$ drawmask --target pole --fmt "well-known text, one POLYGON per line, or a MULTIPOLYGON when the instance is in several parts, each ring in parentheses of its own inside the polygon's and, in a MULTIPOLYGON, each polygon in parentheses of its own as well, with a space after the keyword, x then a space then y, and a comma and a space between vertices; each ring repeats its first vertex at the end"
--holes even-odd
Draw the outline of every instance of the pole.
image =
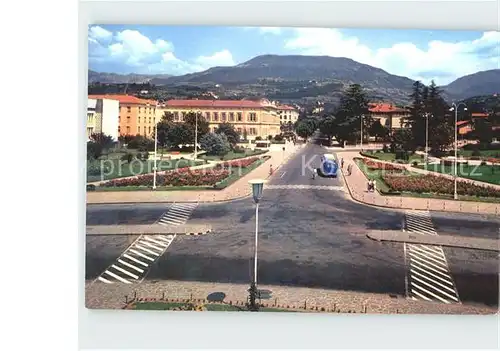
POLYGON ((425 157, 425 162, 427 165, 428 161, 428 119, 429 115, 430 114, 426 113, 426 144, 425 148, 426 152, 425 157))
POLYGON ((257 284, 257 259, 258 239, 258 215, 259 203, 257 203, 256 206, 256 218, 255 237, 255 243, 254 262, 254 281, 255 287, 257 284))
POLYGON ((153 172, 154 170, 153 185, 153 190, 157 189, 156 188, 156 183, 157 169, 156 171, 157 165, 157 128, 157 124, 155 120, 155 136, 154 155, 154 167, 153 172))
POLYGON ((455 109, 455 127, 454 125, 455 133, 455 148, 454 152, 455 156, 454 171, 454 199, 456 200, 458 199, 457 188, 457 162, 458 164, 457 155, 457 132, 458 112, 458 106, 455 104, 453 104, 455 109))
POLYGON ((197 129, 198 123, 198 112, 196 113, 195 122, 195 137, 194 154, 194 159, 196 162, 197 156, 197 149, 198 133, 197 129))
POLYGON ((361 136, 360 140, 361 146, 360 144, 361 148, 361 152, 363 149, 363 115, 361 115, 360 118, 360 132, 361 136))

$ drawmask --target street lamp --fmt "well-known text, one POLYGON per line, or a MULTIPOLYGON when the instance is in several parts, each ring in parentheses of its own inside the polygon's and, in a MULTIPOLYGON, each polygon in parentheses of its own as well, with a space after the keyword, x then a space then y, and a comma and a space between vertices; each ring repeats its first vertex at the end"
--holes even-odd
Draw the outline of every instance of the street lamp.
POLYGON ((458 113, 458 109, 462 104, 464 107, 464 111, 467 111, 467 107, 465 103, 462 102, 457 105, 456 103, 452 103, 452 108, 451 106, 450 111, 455 111, 455 126, 454 124, 455 132, 455 139, 454 152, 455 156, 454 169, 454 199, 456 200, 458 199, 457 186, 457 165, 458 161, 457 150, 458 139, 457 133, 458 113))
POLYGON ((157 142, 158 144, 157 135, 157 124, 158 124, 155 119, 155 136, 154 155, 154 165, 153 169, 154 173, 153 182, 153 190, 157 189, 156 188, 156 184, 157 168, 157 142))
POLYGON ((425 162, 427 165, 428 161, 428 127, 429 113, 425 113, 424 115, 426 119, 426 136, 425 153, 425 162))
POLYGON ((262 196, 265 181, 260 179, 255 179, 248 182, 252 187, 252 191, 253 199, 256 205, 256 215, 255 236, 254 259, 254 272, 253 279, 251 283, 249 291, 250 307, 251 310, 256 311, 259 309, 256 303, 257 293, 257 260, 258 238, 258 215, 259 203, 262 196))
POLYGON ((360 115, 360 132, 361 136, 360 140, 361 144, 360 147, 361 145, 361 151, 363 151, 363 115, 360 115))
POLYGON ((194 154, 194 161, 196 161, 197 157, 197 153, 198 135, 198 115, 202 112, 198 111, 197 111, 195 115, 195 137, 194 154))

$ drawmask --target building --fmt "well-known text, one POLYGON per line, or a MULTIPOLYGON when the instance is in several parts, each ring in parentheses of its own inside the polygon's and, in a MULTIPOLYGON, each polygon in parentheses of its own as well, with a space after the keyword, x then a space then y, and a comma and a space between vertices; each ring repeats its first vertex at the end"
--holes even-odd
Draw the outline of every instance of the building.
POLYGON ((254 139, 258 136, 265 138, 280 134, 280 117, 277 106, 264 98, 258 101, 242 100, 170 100, 158 106, 157 113, 159 119, 166 112, 172 113, 174 117, 174 121, 182 122, 185 115, 190 112, 199 113, 209 122, 210 131, 214 132, 221 123, 228 123, 233 125, 236 131, 242 135, 246 132, 248 139, 254 139))
POLYGON ((298 120, 299 114, 298 110, 293 107, 286 105, 278 105, 277 108, 278 114, 280 118, 280 123, 282 124, 286 124, 289 122, 294 123, 298 120))
POLYGON ((89 140, 91 135, 95 133, 103 133, 112 137, 115 142, 118 137, 119 101, 108 99, 95 99, 89 98, 87 106, 87 117, 86 128, 87 140, 89 140))
POLYGON ((154 127, 157 120, 157 111, 156 113, 157 101, 143 99, 130 95, 118 94, 108 95, 89 95, 89 99, 106 99, 118 101, 119 105, 119 109, 117 133, 121 136, 126 135, 138 135, 138 134, 150 137, 154 131, 154 127))
POLYGON ((390 130, 391 132, 395 130, 404 128, 404 120, 410 116, 408 108, 401 108, 389 103, 369 103, 369 111, 371 116, 375 121, 379 120, 381 124, 390 130))
POLYGON ((456 124, 458 135, 459 133, 462 137, 463 136, 473 131, 473 122, 470 120, 465 120, 461 121, 458 121, 456 124))

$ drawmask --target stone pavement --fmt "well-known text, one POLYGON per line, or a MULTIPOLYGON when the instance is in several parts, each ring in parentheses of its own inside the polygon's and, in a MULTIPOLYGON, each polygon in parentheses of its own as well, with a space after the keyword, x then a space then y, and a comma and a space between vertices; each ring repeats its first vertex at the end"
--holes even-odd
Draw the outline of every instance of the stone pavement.
MULTIPOLYGON (((258 289, 271 290, 271 299, 260 301, 269 305, 276 305, 280 307, 299 309, 306 307, 308 311, 335 310, 344 313, 374 313, 393 314, 397 313, 412 314, 494 314, 499 312, 496 308, 479 305, 449 304, 411 300, 401 296, 350 291, 342 291, 297 287, 259 285, 258 289)), ((160 280, 131 285, 123 284, 107 284, 99 282, 86 281, 85 304, 87 308, 100 309, 122 309, 133 297, 140 298, 197 299, 206 299, 210 293, 221 292, 225 294, 224 302, 228 303, 239 304, 246 302, 249 285, 245 284, 175 281, 160 280)))
POLYGON ((398 231, 376 230, 368 233, 367 237, 373 240, 380 241, 386 241, 399 242, 413 244, 420 244, 438 246, 451 247, 469 249, 474 249, 490 251, 500 251, 499 239, 495 239, 459 236, 447 234, 433 235, 415 235, 415 233, 404 232, 398 231))
POLYGON ((271 164, 274 170, 278 168, 300 149, 303 145, 299 144, 295 145, 287 143, 285 151, 271 151, 266 154, 271 157, 261 165, 244 176, 223 190, 190 190, 168 191, 109 191, 101 192, 97 191, 93 192, 91 191, 86 193, 87 204, 137 203, 161 203, 184 202, 221 202, 244 198, 251 195, 251 189, 248 181, 255 178, 266 179, 269 177, 269 168, 271 164))
POLYGON ((496 215, 500 214, 500 203, 494 203, 467 201, 411 197, 394 195, 388 196, 381 195, 378 191, 372 192, 367 192, 367 178, 352 159, 355 157, 360 157, 359 152, 338 152, 338 157, 344 159, 344 166, 342 170, 342 174, 350 194, 353 199, 358 202, 379 207, 406 209, 469 213, 492 214, 496 215), (346 172, 348 164, 353 164, 352 173, 349 177, 346 172))

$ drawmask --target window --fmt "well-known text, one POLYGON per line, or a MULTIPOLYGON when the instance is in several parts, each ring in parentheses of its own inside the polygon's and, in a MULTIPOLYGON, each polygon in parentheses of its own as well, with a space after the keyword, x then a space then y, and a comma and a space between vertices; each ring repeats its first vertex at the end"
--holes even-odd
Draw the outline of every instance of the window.
POLYGON ((140 115, 138 118, 138 123, 140 123, 140 115))
POLYGON ((222 122, 226 122, 227 118, 227 114, 226 112, 222 112, 221 116, 221 120, 222 122))
POLYGON ((119 115, 118 117, 118 121, 120 124, 121 119, 119 115))
POLYGON ((151 134, 151 128, 149 125, 148 129, 148 133, 151 134))
POLYGON ((127 124, 131 123, 130 122, 130 116, 127 116, 127 124))
POLYGON ((131 112, 131 108, 129 105, 127 108, 127 112, 131 113, 129 112, 131 112))
POLYGON ((250 112, 249 115, 249 121, 254 122, 258 121, 257 120, 256 113, 254 112, 250 112))
POLYGON ((250 131, 250 135, 256 135, 257 134, 256 129, 257 128, 251 128, 249 129, 250 131))
POLYGON ((118 126, 118 133, 120 133, 120 126, 118 126))
POLYGON ((151 117, 149 117, 149 123, 151 123, 151 117))
POLYGON ((141 113, 141 107, 138 107, 138 112, 141 113))
POLYGON ((177 111, 173 113, 174 117, 174 121, 179 121, 179 111, 178 113, 177 111))
POLYGON ((234 119, 235 115, 234 117, 234 112, 230 112, 229 115, 229 120, 230 122, 234 122, 235 118, 234 119))
POLYGON ((242 132, 242 128, 237 128, 237 131, 241 136, 242 132))
POLYGON ((237 115, 237 121, 240 122, 242 121, 242 112, 238 112, 237 115))
POLYGON ((205 117, 207 121, 210 121, 210 116, 211 118, 210 113, 211 112, 205 112, 205 117))
POLYGON ((218 121, 219 118, 218 113, 219 112, 214 112, 213 115, 213 121, 218 121))
POLYGON ((138 132, 140 135, 140 126, 138 126, 138 132))
POLYGON ((184 111, 180 114, 182 114, 181 121, 184 121, 187 114, 188 113, 184 111))
POLYGON ((127 135, 131 134, 130 133, 130 127, 128 126, 126 127, 127 135))

